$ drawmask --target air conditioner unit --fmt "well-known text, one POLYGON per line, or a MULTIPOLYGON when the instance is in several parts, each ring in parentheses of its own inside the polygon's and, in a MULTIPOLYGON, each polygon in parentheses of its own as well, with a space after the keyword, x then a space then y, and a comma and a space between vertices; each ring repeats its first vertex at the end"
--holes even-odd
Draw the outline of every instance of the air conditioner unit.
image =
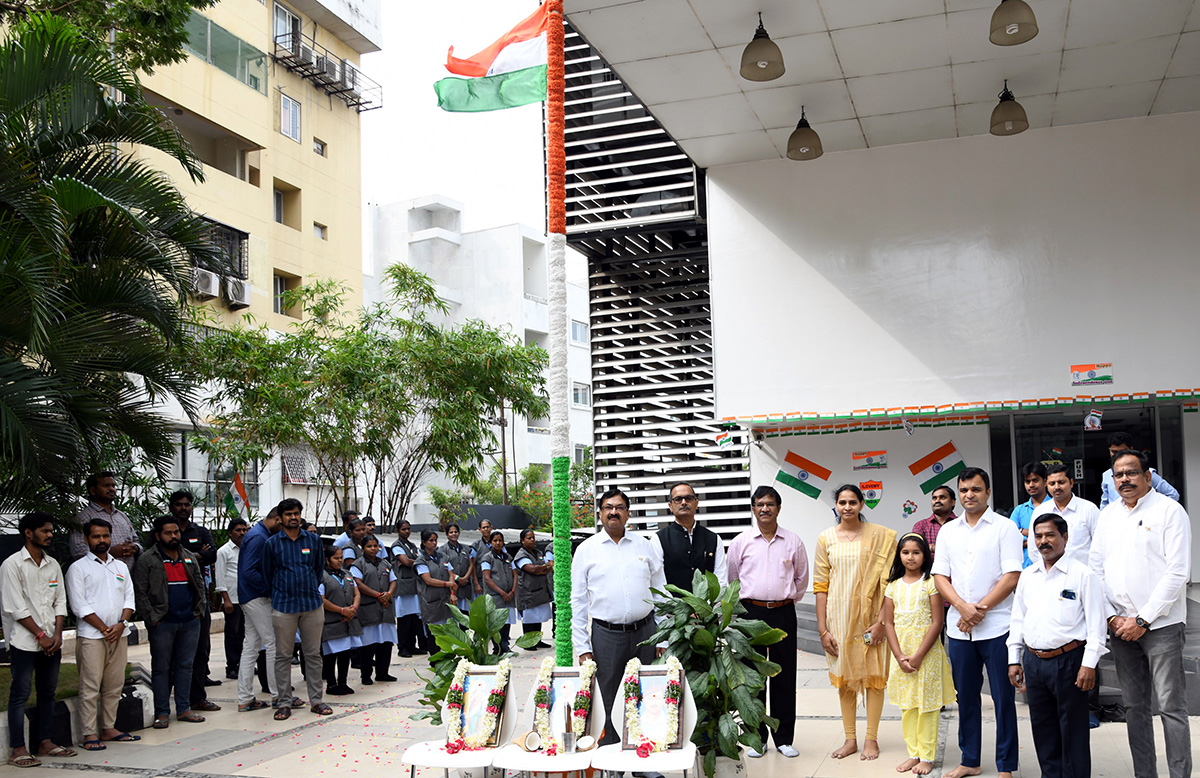
POLYGON ((303 65, 316 66, 317 57, 316 53, 311 47, 301 46, 299 52, 299 59, 303 65))
POLYGON ((217 274, 210 271, 199 268, 193 268, 193 287, 196 297, 202 299, 210 299, 219 296, 220 292, 220 280, 217 274))
POLYGON ((341 81, 343 86, 356 96, 361 95, 360 90, 359 81, 360 71, 350 62, 343 60, 342 67, 342 77, 341 81))
POLYGON ((317 58, 316 68, 333 82, 339 81, 339 70, 340 60, 331 57, 324 56, 317 58))
POLYGON ((251 303, 251 288, 248 280, 234 279, 230 279, 227 286, 228 290, 228 305, 231 310, 236 310, 249 307, 251 303))

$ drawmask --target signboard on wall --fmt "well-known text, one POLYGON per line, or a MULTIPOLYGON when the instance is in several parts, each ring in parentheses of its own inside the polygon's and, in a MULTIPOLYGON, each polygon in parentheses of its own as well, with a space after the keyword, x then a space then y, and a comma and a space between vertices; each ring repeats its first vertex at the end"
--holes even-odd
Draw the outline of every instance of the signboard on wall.
POLYGON ((1092 363, 1086 364, 1070 365, 1070 372, 1073 386, 1083 386, 1109 384, 1113 384, 1113 368, 1112 363, 1092 363))

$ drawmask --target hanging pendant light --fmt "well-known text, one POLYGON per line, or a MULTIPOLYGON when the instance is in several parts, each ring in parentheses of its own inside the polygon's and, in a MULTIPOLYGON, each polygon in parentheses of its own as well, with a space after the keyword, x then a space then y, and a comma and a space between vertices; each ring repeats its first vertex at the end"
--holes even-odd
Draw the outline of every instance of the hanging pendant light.
POLYGON ((991 114, 990 133, 999 136, 1005 136, 1018 134, 1026 130, 1029 124, 1025 110, 1015 99, 1014 94, 1007 88, 1007 80, 1005 80, 1003 89, 999 96, 999 102, 991 114))
POLYGON ((1034 38, 1039 32, 1033 9, 1023 0, 1002 0, 991 17, 989 40, 995 45, 1008 46, 1022 44, 1034 38))
POLYGON ((743 51, 740 68, 740 75, 747 80, 756 81, 769 81, 781 77, 785 71, 782 54, 779 48, 770 38, 762 22, 762 16, 760 11, 759 16, 759 24, 752 40, 743 51))
POLYGON ((817 133, 812 129, 807 120, 802 105, 802 116, 788 140, 786 155, 791 160, 811 160, 820 157, 823 153, 821 141, 817 133))

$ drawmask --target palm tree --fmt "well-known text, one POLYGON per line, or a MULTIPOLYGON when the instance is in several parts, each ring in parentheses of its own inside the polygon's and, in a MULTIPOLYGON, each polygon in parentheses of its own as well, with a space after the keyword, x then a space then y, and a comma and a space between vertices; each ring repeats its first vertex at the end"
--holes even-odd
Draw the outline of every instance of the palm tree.
POLYGON ((151 168, 136 156, 137 146, 158 149, 176 160, 194 181, 203 180, 202 167, 178 132, 144 99, 136 75, 68 22, 48 14, 34 15, 10 27, 0 46, 0 484, 0 511, 65 504, 87 468, 94 465, 113 441, 125 437, 161 473, 169 462, 175 445, 162 402, 173 397, 190 416, 196 413, 196 382, 185 366, 184 351, 188 343, 188 299, 195 265, 224 274, 225 259, 209 238, 208 223, 190 209, 165 172, 151 168))

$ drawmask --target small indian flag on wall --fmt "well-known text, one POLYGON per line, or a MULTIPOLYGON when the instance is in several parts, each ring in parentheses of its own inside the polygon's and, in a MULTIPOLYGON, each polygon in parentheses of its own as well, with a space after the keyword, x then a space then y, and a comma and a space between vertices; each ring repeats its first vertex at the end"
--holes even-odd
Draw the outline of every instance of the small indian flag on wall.
POLYGON ((797 490, 814 499, 819 498, 831 475, 831 470, 789 451, 785 458, 784 463, 777 475, 776 480, 797 490))
POLYGON ((948 442, 942 446, 908 466, 910 471, 917 479, 923 494, 929 494, 936 488, 945 484, 957 476, 966 467, 961 456, 952 442, 948 442))
POLYGON ((547 27, 550 22, 547 3, 543 3, 538 9, 492 44, 472 57, 461 59, 453 56, 453 47, 448 51, 446 67, 448 71, 464 78, 449 77, 436 82, 434 87, 438 97, 438 106, 447 111, 458 112, 481 112, 520 106, 545 100, 547 96, 547 27))

